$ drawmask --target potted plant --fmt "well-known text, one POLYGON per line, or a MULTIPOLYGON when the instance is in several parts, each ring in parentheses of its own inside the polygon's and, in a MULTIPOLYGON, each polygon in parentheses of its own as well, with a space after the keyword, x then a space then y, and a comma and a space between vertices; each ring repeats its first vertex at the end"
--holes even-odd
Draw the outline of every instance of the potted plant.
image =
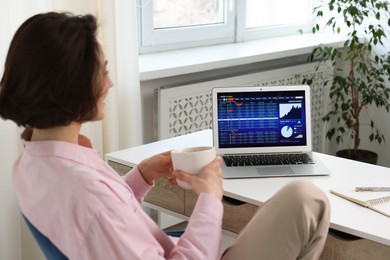
MULTIPOLYGON (((344 35, 343 47, 319 46, 314 49, 309 57, 310 62, 317 61, 316 70, 327 61, 331 61, 334 68, 331 81, 324 82, 324 86, 329 86, 330 109, 323 118, 324 123, 332 120, 335 126, 328 129, 326 136, 329 140, 335 139, 337 144, 351 138, 353 143, 353 148, 339 151, 335 154, 342 157, 369 162, 365 157, 373 152, 359 149, 361 134, 361 128, 364 124, 369 126, 370 132, 367 137, 370 142, 376 141, 380 144, 385 141, 385 137, 377 127, 374 121, 370 119, 365 124, 361 120, 361 112, 371 106, 384 109, 389 113, 390 106, 389 101, 390 91, 389 87, 390 73, 390 56, 388 51, 383 54, 378 54, 377 49, 384 44, 387 34, 386 27, 390 26, 389 14, 390 10, 390 5, 389 1, 367 0, 332 0, 328 1, 322 1, 313 10, 317 23, 312 29, 312 33, 317 33, 329 26, 335 33, 344 35), (336 61, 345 64, 343 69, 336 69, 336 61), (321 18, 324 23, 320 26, 321 18)), ((302 83, 310 85, 313 79, 306 77, 302 83)))

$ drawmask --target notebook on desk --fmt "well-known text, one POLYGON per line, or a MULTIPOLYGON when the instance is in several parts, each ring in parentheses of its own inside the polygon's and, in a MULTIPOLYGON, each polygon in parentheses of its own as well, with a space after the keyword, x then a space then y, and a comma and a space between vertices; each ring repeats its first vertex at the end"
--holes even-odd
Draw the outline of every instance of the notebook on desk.
POLYGON ((328 175, 329 171, 325 166, 312 152, 310 104, 310 88, 305 86, 240 87, 216 88, 212 89, 213 115, 213 141, 217 152, 224 160, 223 169, 225 178, 275 177, 282 176, 295 176, 328 175))
POLYGON ((379 187, 383 186, 390 187, 390 178, 383 178, 385 179, 371 180, 367 181, 363 183, 347 186, 348 187, 335 187, 331 188, 331 193, 350 201, 358 204, 364 207, 368 208, 384 215, 390 218, 390 191, 356 191, 356 187, 368 186, 373 187, 379 187))

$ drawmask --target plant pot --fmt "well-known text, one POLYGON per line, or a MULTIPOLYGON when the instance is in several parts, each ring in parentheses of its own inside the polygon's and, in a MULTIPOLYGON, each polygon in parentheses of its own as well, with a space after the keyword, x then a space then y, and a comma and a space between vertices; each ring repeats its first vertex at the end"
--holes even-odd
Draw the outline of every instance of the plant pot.
POLYGON ((358 155, 357 156, 353 156, 353 149, 343 149, 345 150, 340 150, 336 152, 336 156, 339 157, 354 160, 367 163, 373 164, 377 164, 378 156, 378 154, 374 152, 366 150, 363 150, 359 149, 358 151, 358 155))

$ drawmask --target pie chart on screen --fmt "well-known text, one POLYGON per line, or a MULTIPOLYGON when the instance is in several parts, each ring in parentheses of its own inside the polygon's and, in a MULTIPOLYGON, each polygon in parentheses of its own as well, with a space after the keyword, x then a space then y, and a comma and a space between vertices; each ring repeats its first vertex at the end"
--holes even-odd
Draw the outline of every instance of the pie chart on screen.
POLYGON ((284 138, 288 138, 292 136, 293 132, 293 131, 292 127, 285 125, 287 126, 283 126, 281 130, 281 133, 284 138))

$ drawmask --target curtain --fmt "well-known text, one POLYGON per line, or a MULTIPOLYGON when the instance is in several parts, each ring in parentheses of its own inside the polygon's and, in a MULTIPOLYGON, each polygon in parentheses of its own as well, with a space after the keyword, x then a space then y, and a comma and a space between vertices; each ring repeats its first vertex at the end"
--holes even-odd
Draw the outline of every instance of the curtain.
POLYGON ((103 124, 103 150, 105 153, 127 148, 142 144, 143 137, 141 124, 142 120, 141 115, 141 98, 138 63, 138 41, 137 36, 136 1, 118 0, 120 1, 109 1, 99 0, 97 8, 100 25, 100 35, 108 62, 108 66, 114 86, 110 92, 105 110, 106 114, 103 124))
MULTIPOLYGON (((115 1, 95 0, 0 0, 0 75, 2 75, 5 58, 11 38, 21 23, 34 14, 50 11, 67 11, 77 14, 90 13, 98 17, 99 27, 99 37, 102 43, 108 62, 108 68, 114 84, 107 99, 105 111, 105 119, 101 122, 86 123, 83 127, 81 132, 89 136, 94 146, 100 153, 103 159, 105 153, 141 144, 142 140, 140 87, 138 69, 138 48, 135 1, 119 0, 115 1)), ((2 230, 0 234, 0 259, 43 259, 41 254, 33 251, 37 249, 34 241, 25 241, 32 238, 25 238, 23 233, 24 223, 20 219, 19 209, 12 189, 11 174, 12 165, 22 149, 19 137, 21 130, 12 122, 0 119, 0 148, 1 152, 0 163, 0 225, 2 230)))

